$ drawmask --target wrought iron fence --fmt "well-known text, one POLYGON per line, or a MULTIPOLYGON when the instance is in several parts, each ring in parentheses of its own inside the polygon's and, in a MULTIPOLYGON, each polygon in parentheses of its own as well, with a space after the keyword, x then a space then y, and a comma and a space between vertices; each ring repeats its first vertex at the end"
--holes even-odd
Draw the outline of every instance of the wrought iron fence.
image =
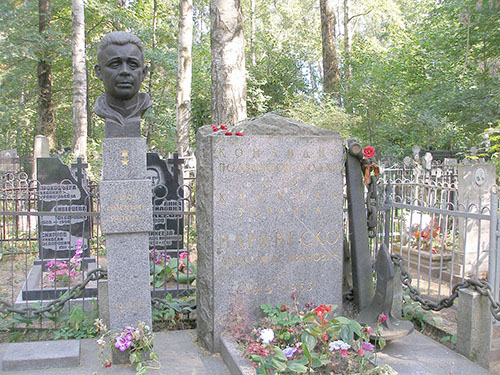
MULTIPOLYGON (((0 300, 3 306, 18 308, 34 308, 39 305, 48 305, 56 299, 64 298, 70 290, 87 281, 80 297, 71 299, 67 309, 73 304, 80 304, 85 309, 94 309, 97 304, 97 285, 99 278, 87 278, 95 269, 106 269, 106 241, 100 230, 98 184, 89 181, 85 187, 87 195, 84 202, 77 202, 71 195, 71 181, 64 180, 59 184, 45 185, 31 178, 27 172, 19 171, 0 174, 0 300), (63 192, 64 197, 57 198, 55 193, 63 192), (50 201, 50 206, 43 205, 44 199, 50 201)), ((152 195, 154 228, 150 235, 151 290, 154 298, 161 298, 168 294, 179 296, 193 294, 196 276, 196 236, 194 228, 195 210, 194 206, 193 183, 183 184, 169 192, 166 185, 155 185, 152 181, 152 195)))
POLYGON ((498 194, 496 186, 476 204, 460 203, 468 200, 464 197, 460 198, 455 182, 427 179, 427 181, 402 179, 391 180, 390 176, 384 176, 379 180, 378 191, 381 210, 378 214, 378 235, 371 244, 374 253, 381 241, 388 242, 390 251, 401 256, 406 267, 414 278, 415 286, 427 297, 438 300, 451 294, 454 285, 467 279, 488 280, 493 288, 493 294, 497 299, 499 295, 497 263, 498 241, 498 194))

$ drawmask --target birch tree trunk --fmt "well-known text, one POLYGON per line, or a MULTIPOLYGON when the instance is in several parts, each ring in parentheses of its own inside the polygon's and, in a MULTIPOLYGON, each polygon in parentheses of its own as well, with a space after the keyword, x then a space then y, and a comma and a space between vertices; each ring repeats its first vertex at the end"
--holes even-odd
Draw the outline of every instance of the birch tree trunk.
POLYGON ((191 93, 192 71, 192 54, 193 32, 193 7, 192 0, 179 0, 179 18, 178 61, 177 92, 176 103, 176 148, 180 156, 188 155, 189 151, 189 137, 191 117, 191 93))
POLYGON ((243 31, 242 16, 240 0, 210 0, 211 37, 211 112, 213 124, 233 125, 247 119, 246 99, 245 41, 243 31))
MULTIPOLYGON (((46 136, 49 141, 49 146, 51 149, 55 147, 55 129, 52 96, 52 87, 51 64, 46 53, 40 57, 37 70, 39 91, 38 100, 38 107, 39 121, 37 125, 37 133, 46 136)), ((47 39, 46 31, 49 26, 51 18, 50 8, 51 10, 50 0, 39 0, 39 32, 42 37, 47 39)))
MULTIPOLYGON (((153 8, 152 31, 152 49, 155 50, 156 48, 156 37, 158 8, 157 0, 153 0, 153 8)), ((149 66, 149 76, 148 93, 153 100, 153 75, 155 70, 154 61, 150 59, 149 66)), ((150 118, 146 122, 146 127, 145 131, 146 143, 150 148, 153 134, 153 122, 150 118)))
POLYGON ((73 78, 73 134, 72 149, 74 157, 80 157, 86 161, 87 147, 87 78, 85 52, 85 35, 84 12, 84 5, 83 0, 72 0, 72 56, 73 78))
POLYGON ((346 82, 350 77, 351 70, 350 61, 350 41, 348 24, 349 22, 349 7, 348 0, 343 0, 343 12, 344 16, 343 17, 344 39, 344 59, 346 63, 345 70, 344 74, 346 82))
POLYGON ((336 51, 336 47, 335 26, 336 22, 335 15, 335 10, 333 4, 333 0, 320 0, 321 25, 322 39, 323 69, 323 78, 324 92, 333 94, 337 99, 339 96, 339 90, 340 76, 336 51))

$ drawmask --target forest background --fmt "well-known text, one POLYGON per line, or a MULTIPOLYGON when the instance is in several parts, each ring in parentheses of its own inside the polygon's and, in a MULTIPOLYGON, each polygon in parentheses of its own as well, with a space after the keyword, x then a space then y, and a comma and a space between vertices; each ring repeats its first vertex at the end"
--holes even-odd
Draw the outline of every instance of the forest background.
MULTIPOLYGON (((374 145, 380 157, 396 160, 411 154, 411 147, 416 143, 423 149, 451 150, 467 154, 471 147, 477 147, 498 162, 500 147, 500 0, 240 0, 187 0, 192 6, 192 80, 189 85, 189 138, 192 146, 197 127, 214 122, 211 104, 218 97, 211 90, 214 72, 211 66, 211 29, 210 9, 216 2, 227 1, 238 7, 245 42, 246 116, 252 118, 271 111, 307 123, 336 130, 345 137, 355 137, 365 145, 374 145), (328 21, 335 61, 325 62, 325 40, 322 36, 328 21), (327 63, 334 65, 333 81, 324 75, 327 63), (329 17, 325 17, 325 4, 330 7, 329 17)), ((72 17, 72 2, 67 0, 3 0, 0 4, 0 150, 16 148, 19 155, 31 155, 34 135, 47 133, 51 138, 51 151, 68 159, 75 156, 75 93, 83 87, 87 103, 85 107, 86 144, 85 157, 90 161, 99 159, 104 122, 92 113, 93 103, 104 90, 94 71, 97 44, 105 33, 115 30, 131 30, 143 41, 146 61, 151 67, 151 73, 144 82, 142 91, 149 92, 155 104, 145 117, 144 126, 150 149, 164 155, 177 149, 176 140, 176 101, 179 65, 179 38, 184 31, 179 25, 184 0, 78 0, 84 8, 84 60, 86 84, 73 85, 72 51, 75 47, 75 21, 72 17), (50 79, 50 113, 53 128, 47 127, 43 103, 47 71, 50 79)))

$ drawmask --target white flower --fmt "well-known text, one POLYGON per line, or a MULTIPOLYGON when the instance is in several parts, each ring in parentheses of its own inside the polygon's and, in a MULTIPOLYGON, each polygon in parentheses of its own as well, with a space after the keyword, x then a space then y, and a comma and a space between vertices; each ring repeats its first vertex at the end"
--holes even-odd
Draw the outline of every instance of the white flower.
POLYGON ((97 344, 101 346, 104 346, 106 343, 104 339, 103 338, 99 338, 97 341, 97 344))
POLYGON ((351 348, 351 346, 343 341, 341 340, 335 340, 337 341, 330 342, 329 345, 329 349, 330 351, 339 350, 347 350, 351 348))
POLYGON ((260 338, 264 344, 269 344, 274 338, 274 333, 272 329, 268 328, 267 329, 263 329, 260 334, 260 338))

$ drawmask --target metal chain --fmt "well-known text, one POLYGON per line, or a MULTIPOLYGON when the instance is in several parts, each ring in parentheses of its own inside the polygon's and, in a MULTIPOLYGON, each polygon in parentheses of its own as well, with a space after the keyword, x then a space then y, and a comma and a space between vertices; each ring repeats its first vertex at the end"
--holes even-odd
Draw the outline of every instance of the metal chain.
POLYGON ((46 316, 46 314, 52 315, 62 310, 66 302, 67 302, 71 299, 79 298, 84 292, 86 285, 90 282, 99 280, 107 277, 107 271, 101 268, 97 268, 87 273, 87 276, 83 282, 74 286, 57 299, 52 301, 44 307, 38 308, 31 307, 19 308, 12 307, 11 305, 4 301, 0 300, 0 316, 4 317, 12 313, 18 314, 24 318, 29 319, 42 318, 46 316))
POLYGON ((377 186, 376 181, 374 176, 370 176, 370 182, 367 187, 368 187, 368 191, 366 195, 367 220, 368 234, 369 238, 376 238, 377 214, 378 210, 377 209, 378 200, 377 191, 377 186))
POLYGON ((400 277, 402 284, 408 288, 410 298, 415 301, 421 303, 423 310, 428 310, 439 311, 445 308, 451 307, 458 296, 458 290, 462 288, 473 288, 483 296, 489 297, 490 305, 490 310, 492 315, 496 320, 500 321, 500 304, 493 298, 492 289, 489 283, 483 280, 469 279, 460 282, 453 286, 451 295, 442 299, 438 302, 434 302, 429 299, 424 298, 419 291, 419 290, 411 285, 412 280, 410 275, 406 270, 403 263, 404 261, 400 255, 392 253, 391 258, 394 264, 400 267, 400 277))

